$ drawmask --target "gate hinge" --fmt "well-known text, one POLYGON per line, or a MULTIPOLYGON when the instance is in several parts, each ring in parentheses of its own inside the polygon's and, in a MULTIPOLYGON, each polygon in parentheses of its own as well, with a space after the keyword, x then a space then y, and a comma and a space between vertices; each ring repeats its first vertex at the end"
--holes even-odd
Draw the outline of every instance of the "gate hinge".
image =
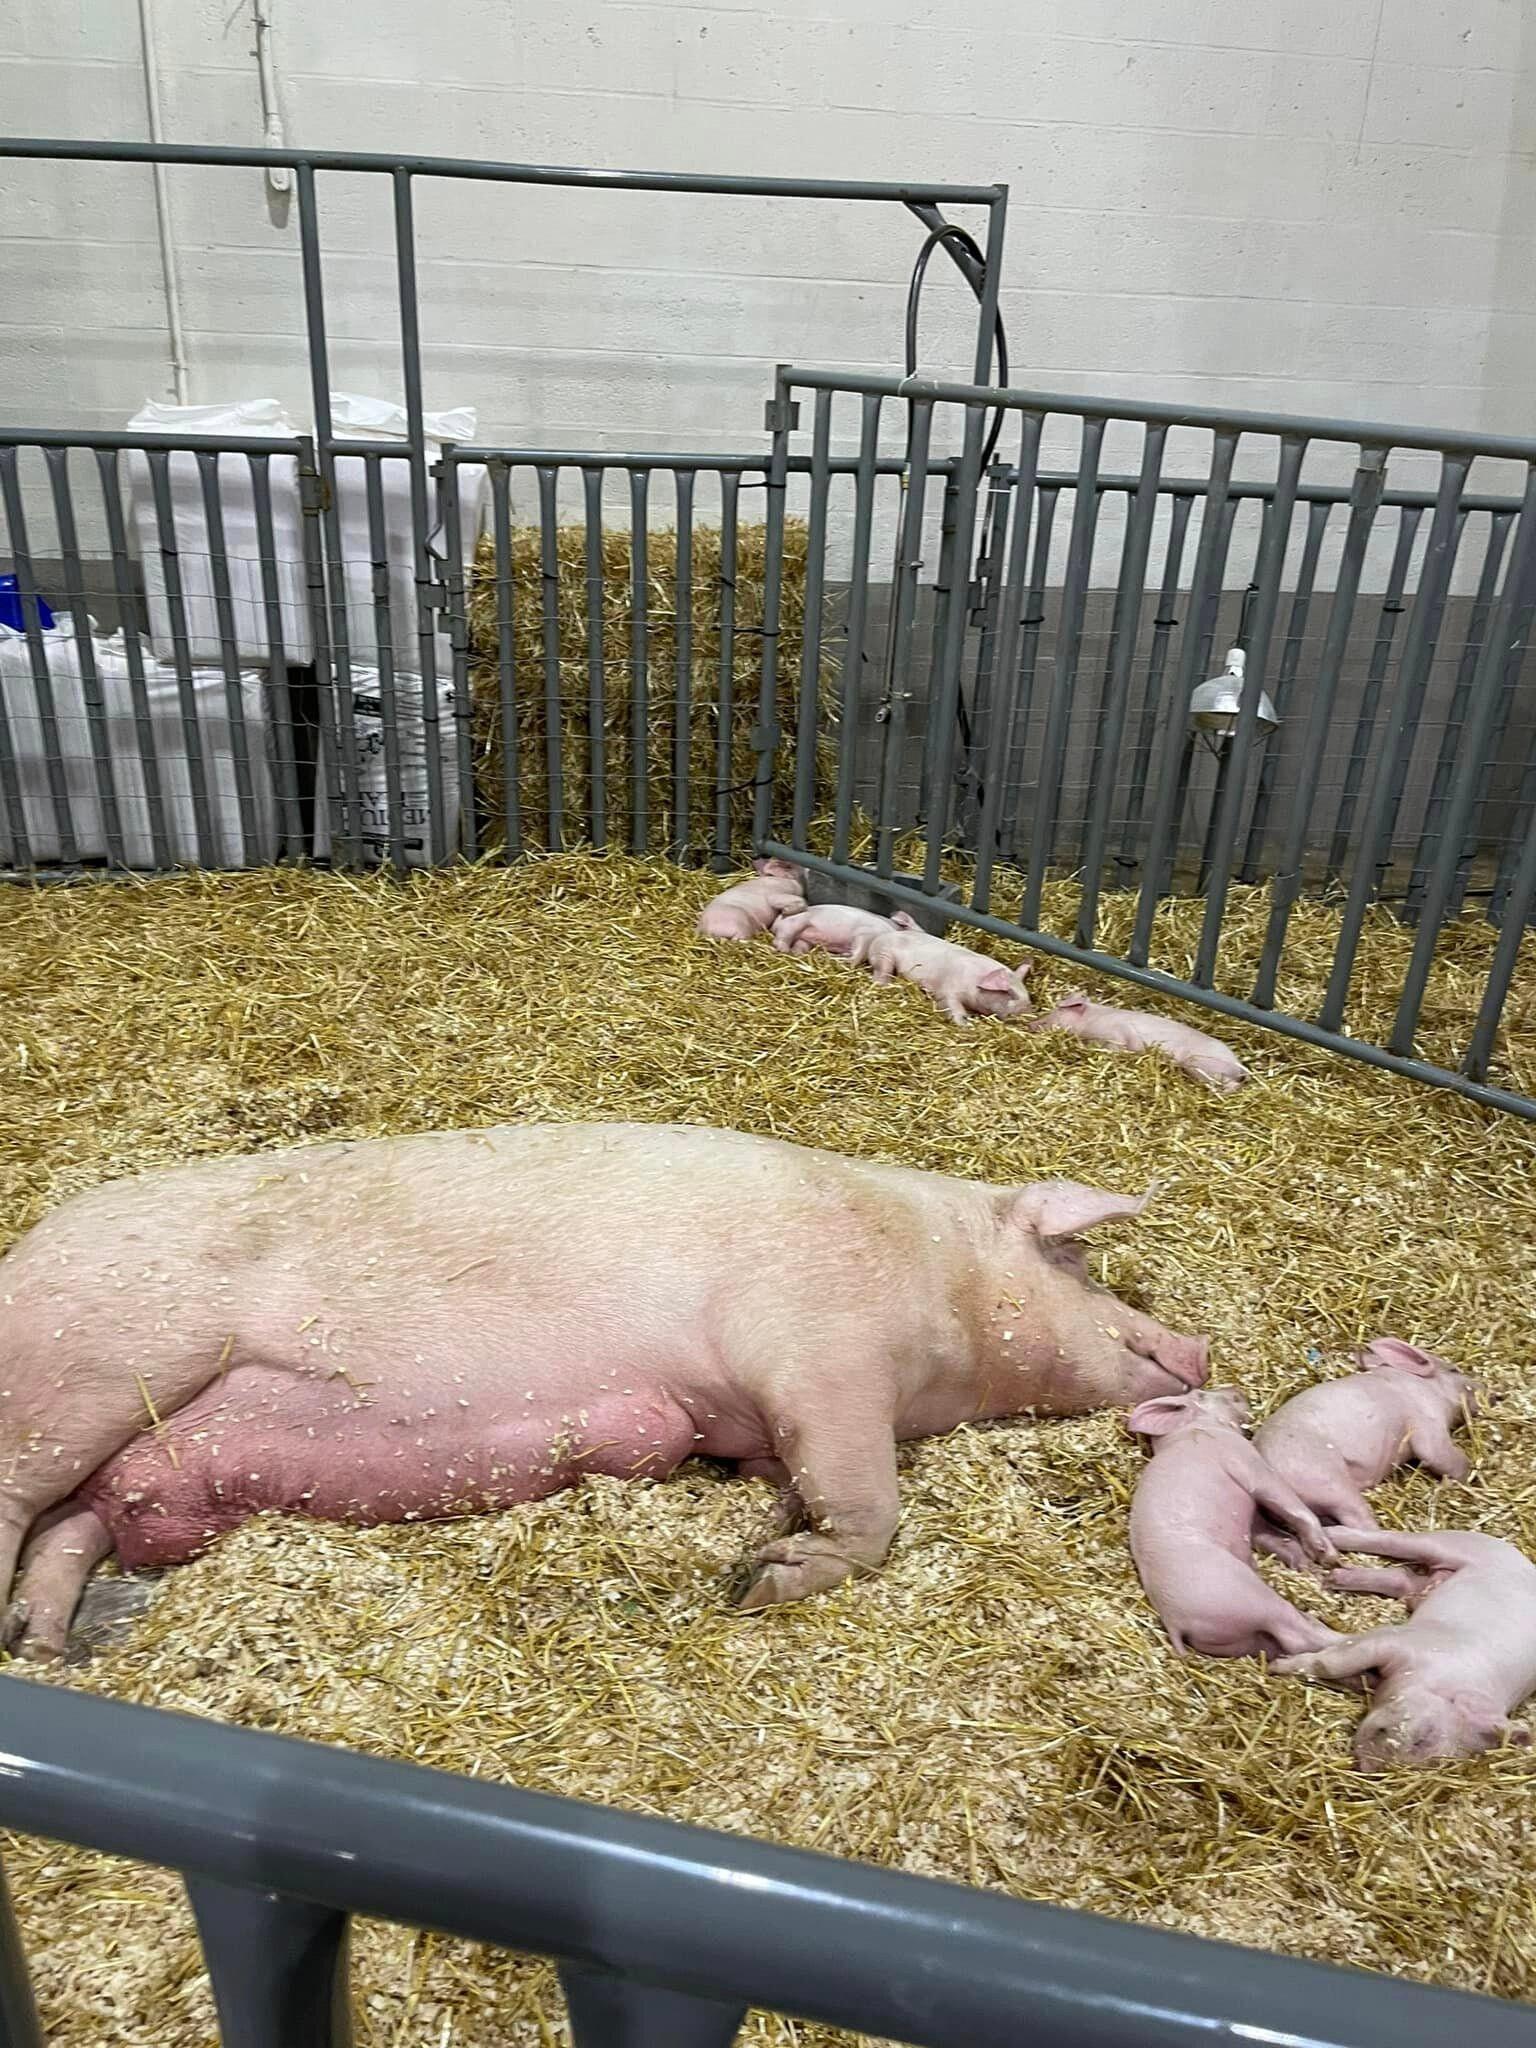
POLYGON ((801 407, 797 400, 773 398, 765 402, 764 421, 765 431, 773 433, 794 431, 798 427, 801 407))

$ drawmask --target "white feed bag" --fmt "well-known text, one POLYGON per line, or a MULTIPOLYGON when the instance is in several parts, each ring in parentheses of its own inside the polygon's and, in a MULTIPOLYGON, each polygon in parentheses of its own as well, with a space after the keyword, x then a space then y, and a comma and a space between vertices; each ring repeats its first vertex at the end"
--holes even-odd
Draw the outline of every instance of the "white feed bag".
MULTIPOLYGON (((238 674, 238 725, 243 733, 250 780, 243 832, 235 747, 236 723, 223 670, 192 671, 191 691, 210 814, 211 844, 199 849, 181 688, 175 671, 142 646, 144 726, 142 730, 125 643, 121 636, 91 641, 103 705, 104 751, 119 814, 122 860, 135 869, 157 866, 145 770, 145 752, 157 767, 168 857, 171 862, 223 867, 258 865, 276 858, 278 829, 269 751, 270 733, 265 675, 247 670, 238 674)), ((80 656, 72 623, 41 634, 75 857, 94 861, 110 858, 80 656)), ((0 627, 0 694, 31 861, 64 858, 49 774, 50 747, 26 635, 0 627)), ((24 850, 16 846, 0 770, 0 864, 15 865, 24 850)))
MULTIPOLYGON (((380 673, 376 668, 354 667, 351 672, 352 758, 356 766, 359 803, 357 834, 363 858, 384 863, 391 858, 388 757, 380 673)), ((400 824, 405 859, 410 866, 428 865, 432 856, 431 814, 422 678, 395 672, 393 684, 401 797, 400 824)), ((438 752, 442 773, 442 848, 450 856, 457 850, 460 818, 460 789, 455 692, 451 681, 443 679, 449 656, 442 650, 436 693, 438 712, 438 752)), ((331 767, 328 745, 321 744, 314 852, 320 859, 331 855, 333 836, 345 837, 349 810, 331 767)))

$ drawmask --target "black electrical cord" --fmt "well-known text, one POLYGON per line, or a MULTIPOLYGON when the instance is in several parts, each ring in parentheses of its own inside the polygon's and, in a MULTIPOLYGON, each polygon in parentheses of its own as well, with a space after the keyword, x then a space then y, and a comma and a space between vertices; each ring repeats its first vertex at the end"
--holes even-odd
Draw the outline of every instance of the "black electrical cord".
MULTIPOLYGON (((930 230, 915 260, 906 302, 905 325, 905 373, 908 378, 916 377, 921 292, 930 260, 938 247, 945 244, 951 252, 971 259, 970 264, 961 266, 979 300, 985 267, 982 251, 968 231, 952 223, 941 223, 930 230)), ((1006 387, 1008 379, 1008 354, 1005 328, 1000 308, 995 315, 995 347, 997 359, 997 381, 1006 387)), ((996 413, 982 453, 981 467, 984 472, 993 458, 1005 419, 1001 408, 996 413)))

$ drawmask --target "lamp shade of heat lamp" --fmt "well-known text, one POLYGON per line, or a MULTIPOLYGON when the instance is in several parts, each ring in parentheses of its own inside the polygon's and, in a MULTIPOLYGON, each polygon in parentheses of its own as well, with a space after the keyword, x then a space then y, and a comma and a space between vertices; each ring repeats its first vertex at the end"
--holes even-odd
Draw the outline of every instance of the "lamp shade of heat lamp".
MULTIPOLYGON (((1222 739, 1230 738, 1236 731, 1243 692, 1246 656, 1242 648, 1232 648, 1227 652, 1225 672, 1197 686, 1191 694, 1188 719, 1194 728, 1222 739)), ((1255 723, 1257 733, 1263 738, 1278 728, 1279 721, 1275 706, 1267 693, 1260 692, 1255 723)))

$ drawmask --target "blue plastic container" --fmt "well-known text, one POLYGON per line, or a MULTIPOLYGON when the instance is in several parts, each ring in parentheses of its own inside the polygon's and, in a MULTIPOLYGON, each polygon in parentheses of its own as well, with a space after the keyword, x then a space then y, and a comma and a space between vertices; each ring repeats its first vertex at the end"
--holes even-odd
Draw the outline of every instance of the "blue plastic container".
MULTIPOLYGON (((19 631, 25 630, 26 622, 16 574, 0 575, 0 625, 19 631)), ((43 629, 51 629, 55 623, 54 614, 46 602, 39 596, 37 600, 37 611, 43 629)))

